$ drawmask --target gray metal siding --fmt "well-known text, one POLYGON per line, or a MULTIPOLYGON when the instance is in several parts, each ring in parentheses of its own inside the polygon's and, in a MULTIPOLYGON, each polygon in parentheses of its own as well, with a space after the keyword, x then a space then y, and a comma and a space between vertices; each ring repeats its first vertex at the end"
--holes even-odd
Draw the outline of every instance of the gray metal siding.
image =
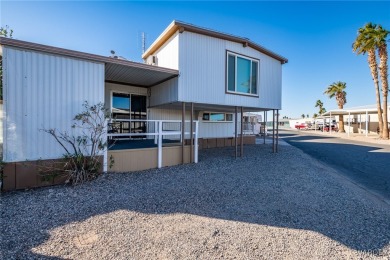
POLYGON ((63 151, 59 144, 48 134, 40 130, 54 128, 60 131, 65 131, 78 136, 80 131, 71 128, 72 120, 75 115, 83 110, 82 105, 84 101, 94 104, 104 101, 104 64, 30 51, 16 49, 3 46, 4 86, 4 161, 8 162, 30 160, 58 158, 62 156, 63 151))
POLYGON ((167 81, 153 87, 151 87, 150 105, 151 107, 169 103, 176 102, 178 99, 178 78, 174 78, 172 79, 167 81))
MULTIPOLYGON (((228 137, 234 137, 235 126, 234 121, 234 116, 233 118, 233 122, 208 122, 202 120, 203 111, 194 111, 194 120, 199 120, 199 138, 205 138, 228 137)), ((170 108, 164 109, 152 108, 148 110, 148 118, 151 120, 182 120, 182 113, 181 109, 168 109, 170 108)), ((190 120, 190 114, 189 107, 187 104, 186 111, 186 120, 190 120)), ((186 125, 186 132, 189 128, 188 122, 186 125)), ((178 128, 173 130, 180 130, 178 128)))
POLYGON ((180 73, 179 82, 179 101, 203 103, 223 105, 255 107, 262 108, 281 109, 281 78, 282 66, 281 62, 249 47, 245 47, 241 44, 185 31, 179 35, 179 69, 180 73), (226 50, 234 52, 260 60, 259 83, 258 87, 259 97, 252 97, 225 93, 226 61, 226 50))
POLYGON ((178 48, 179 44, 179 39, 178 32, 176 32, 165 44, 156 51, 156 52, 152 55, 157 57, 157 65, 162 67, 174 69, 178 69, 178 61, 179 57, 178 56, 179 52, 178 48))

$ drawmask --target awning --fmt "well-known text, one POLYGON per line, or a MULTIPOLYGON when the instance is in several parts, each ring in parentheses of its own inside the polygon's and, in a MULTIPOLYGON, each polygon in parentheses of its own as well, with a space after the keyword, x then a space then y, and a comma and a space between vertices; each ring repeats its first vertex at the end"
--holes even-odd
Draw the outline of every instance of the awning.
POLYGON ((168 69, 145 64, 132 62, 110 58, 110 61, 106 62, 105 67, 105 81, 108 82, 143 87, 151 87, 173 78, 178 76, 179 72, 176 70, 168 69))

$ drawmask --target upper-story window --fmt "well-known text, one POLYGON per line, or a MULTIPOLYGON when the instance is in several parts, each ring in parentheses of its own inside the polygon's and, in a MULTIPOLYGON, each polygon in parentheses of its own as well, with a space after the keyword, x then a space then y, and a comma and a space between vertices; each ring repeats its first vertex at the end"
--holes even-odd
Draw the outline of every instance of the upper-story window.
POLYGON ((227 92, 230 93, 258 96, 258 76, 259 60, 258 60, 230 52, 227 52, 227 79, 226 77, 227 85, 227 92))

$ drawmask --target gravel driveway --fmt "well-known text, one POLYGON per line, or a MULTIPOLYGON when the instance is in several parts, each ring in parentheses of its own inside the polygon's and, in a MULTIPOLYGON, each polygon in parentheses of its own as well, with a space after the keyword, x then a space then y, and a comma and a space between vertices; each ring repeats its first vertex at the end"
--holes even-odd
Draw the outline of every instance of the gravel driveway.
POLYGON ((327 167, 292 146, 279 146, 279 154, 272 154, 270 144, 245 146, 245 158, 233 159, 233 148, 201 150, 199 163, 162 169, 123 174, 108 174, 91 183, 76 187, 56 187, 2 194, 1 199, 1 225, 0 230, 2 259, 197 259, 281 259, 354 259, 359 258, 390 259, 390 206, 337 175, 334 170, 327 167))

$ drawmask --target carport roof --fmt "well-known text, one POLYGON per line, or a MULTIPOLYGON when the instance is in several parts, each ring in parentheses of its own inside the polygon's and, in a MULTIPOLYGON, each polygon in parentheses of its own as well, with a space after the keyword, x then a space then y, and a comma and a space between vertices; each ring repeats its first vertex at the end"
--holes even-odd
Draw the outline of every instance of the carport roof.
POLYGON ((143 87, 151 87, 175 77, 179 76, 179 71, 171 69, 135 62, 87 53, 66 49, 45 45, 8 38, 0 37, 0 45, 16 48, 31 50, 41 52, 85 60, 101 63, 105 63, 105 81, 114 83, 131 85, 143 87))
MULTIPOLYGON (((330 110, 323 114, 322 116, 330 116, 330 114, 335 115, 339 115, 358 114, 366 114, 364 113, 372 114, 376 114, 378 110, 377 109, 376 105, 369 105, 365 106, 362 106, 349 108, 343 109, 338 109, 330 110)), ((390 110, 390 106, 388 106, 388 110, 390 110)))

